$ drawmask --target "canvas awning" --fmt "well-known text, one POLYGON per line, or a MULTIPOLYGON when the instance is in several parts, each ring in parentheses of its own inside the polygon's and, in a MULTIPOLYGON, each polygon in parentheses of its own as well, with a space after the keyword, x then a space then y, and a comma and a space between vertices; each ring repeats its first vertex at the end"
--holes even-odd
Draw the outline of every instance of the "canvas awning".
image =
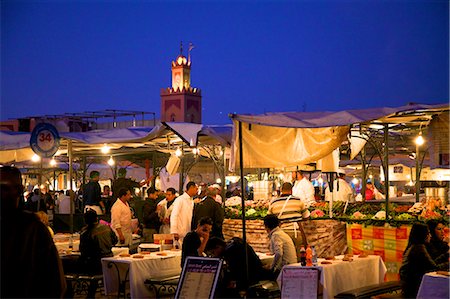
POLYGON ((233 123, 233 138, 230 165, 231 172, 239 167, 239 123, 242 123, 242 137, 244 168, 286 167, 297 166, 315 162, 328 156, 345 141, 349 138, 350 126, 361 124, 388 124, 393 125, 418 120, 431 121, 430 114, 444 111, 450 109, 448 104, 427 105, 421 104, 413 104, 394 108, 387 107, 333 112, 328 111, 322 112, 291 112, 269 113, 258 115, 237 114, 231 115, 233 123))

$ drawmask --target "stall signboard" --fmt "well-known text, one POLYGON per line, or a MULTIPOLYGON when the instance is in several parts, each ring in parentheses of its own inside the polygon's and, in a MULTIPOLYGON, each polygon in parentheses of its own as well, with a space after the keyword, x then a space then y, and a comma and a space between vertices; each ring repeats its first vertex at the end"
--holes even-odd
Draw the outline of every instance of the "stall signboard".
POLYGON ((52 125, 48 123, 40 123, 35 126, 32 132, 30 138, 30 145, 32 149, 35 153, 41 157, 49 158, 53 156, 57 151, 60 145, 60 137, 58 132, 56 128, 52 125))
POLYGON ((281 276, 281 298, 316 298, 318 297, 320 270, 319 268, 311 267, 294 267, 286 266, 282 269, 281 276))
POLYGON ((187 257, 184 264, 175 296, 175 298, 214 298, 215 291, 222 265, 222 260, 216 258, 194 257, 187 257))

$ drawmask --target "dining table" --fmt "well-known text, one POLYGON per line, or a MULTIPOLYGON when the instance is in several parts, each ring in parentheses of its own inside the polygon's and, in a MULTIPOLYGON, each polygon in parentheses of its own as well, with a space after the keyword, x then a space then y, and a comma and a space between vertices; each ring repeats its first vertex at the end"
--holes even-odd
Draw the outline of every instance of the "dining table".
POLYGON ((112 257, 102 258, 102 266, 104 282, 104 286, 106 295, 110 295, 122 293, 126 296, 127 285, 129 285, 129 294, 131 298, 149 298, 155 296, 154 291, 144 284, 145 280, 157 277, 162 277, 175 276, 181 274, 181 250, 165 250, 167 251, 149 252, 142 252, 134 254, 122 254, 112 257))
POLYGON ((439 271, 435 272, 426 273, 423 277, 419 289, 416 299, 427 299, 431 298, 436 299, 446 299, 450 298, 449 290, 450 282, 449 271, 439 271))
POLYGON ((381 257, 377 255, 349 256, 340 255, 332 258, 327 259, 319 258, 316 266, 307 267, 303 266, 299 263, 284 266, 277 280, 279 287, 283 293, 283 284, 286 286, 290 285, 299 286, 304 284, 298 283, 293 283, 289 281, 290 277, 288 274, 283 277, 283 271, 293 269, 316 269, 319 271, 318 278, 318 291, 322 288, 324 299, 331 299, 339 293, 366 286, 382 283, 384 279, 387 269, 381 257))

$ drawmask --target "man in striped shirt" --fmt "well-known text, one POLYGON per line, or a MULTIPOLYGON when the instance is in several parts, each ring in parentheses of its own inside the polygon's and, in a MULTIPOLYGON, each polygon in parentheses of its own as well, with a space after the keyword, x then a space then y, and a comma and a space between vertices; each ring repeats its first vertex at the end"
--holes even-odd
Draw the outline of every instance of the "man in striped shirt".
POLYGON ((301 229, 299 221, 309 217, 309 211, 306 209, 305 204, 302 200, 292 195, 292 184, 287 182, 282 185, 280 198, 275 199, 270 202, 268 210, 268 214, 276 214, 281 223, 281 228, 293 239, 297 252, 297 256, 299 256, 299 251, 302 244, 306 246, 307 241, 302 228, 301 229))

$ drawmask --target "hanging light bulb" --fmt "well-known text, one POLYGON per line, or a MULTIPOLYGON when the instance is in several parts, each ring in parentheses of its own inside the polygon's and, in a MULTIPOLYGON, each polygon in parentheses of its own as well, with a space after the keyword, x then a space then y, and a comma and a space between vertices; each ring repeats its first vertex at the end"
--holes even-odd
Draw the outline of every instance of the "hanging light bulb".
POLYGON ((39 162, 41 159, 41 157, 36 154, 34 154, 31 159, 33 162, 39 162))
POLYGON ((182 154, 182 152, 180 148, 179 148, 175 151, 175 155, 178 157, 180 157, 182 154))
POLYGON ((200 152, 199 151, 197 148, 193 148, 192 151, 193 154, 196 155, 200 152))
POLYGON ((421 131, 417 137, 416 137, 415 141, 416 145, 420 146, 423 145, 425 141, 423 137, 422 138, 422 134, 421 131))
POLYGON ((101 148, 101 152, 104 154, 106 154, 110 152, 110 147, 105 143, 103 147, 101 148))
POLYGON ((57 163, 55 159, 53 158, 52 158, 49 163, 51 167, 52 165, 52 167, 56 166, 57 163))
POLYGON ((112 166, 116 163, 115 162, 112 156, 111 156, 109 160, 107 161, 108 165, 112 166))

